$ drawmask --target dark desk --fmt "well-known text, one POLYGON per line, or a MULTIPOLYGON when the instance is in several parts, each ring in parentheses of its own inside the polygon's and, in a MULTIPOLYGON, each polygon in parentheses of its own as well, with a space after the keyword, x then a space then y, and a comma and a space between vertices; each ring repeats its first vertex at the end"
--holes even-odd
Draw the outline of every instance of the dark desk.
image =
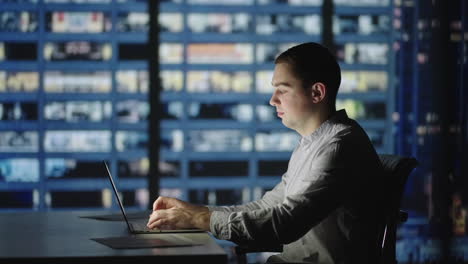
POLYGON ((89 212, 21 212, 19 213, 0 213, 0 263, 46 263, 50 264, 55 263, 65 264, 80 263, 90 263, 94 264, 101 263, 153 263, 227 263, 227 256, 223 249, 206 233, 164 234, 138 235, 142 236, 151 236, 168 240, 173 239, 183 239, 193 241, 204 245, 197 246, 162 248, 116 250, 89 239, 97 238, 124 236, 129 236, 124 222, 116 221, 102 221, 78 217, 90 214, 89 212))

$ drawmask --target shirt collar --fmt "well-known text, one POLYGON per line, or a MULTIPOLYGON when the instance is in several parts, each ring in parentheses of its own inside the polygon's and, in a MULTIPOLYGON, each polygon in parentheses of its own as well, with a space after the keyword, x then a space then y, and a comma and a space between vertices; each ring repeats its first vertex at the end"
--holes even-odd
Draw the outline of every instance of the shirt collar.
POLYGON ((319 128, 318 128, 313 132, 310 135, 302 137, 302 140, 311 141, 329 131, 333 124, 340 123, 341 123, 345 120, 348 119, 348 116, 345 109, 341 109, 341 110, 336 111, 331 117, 321 124, 319 128))

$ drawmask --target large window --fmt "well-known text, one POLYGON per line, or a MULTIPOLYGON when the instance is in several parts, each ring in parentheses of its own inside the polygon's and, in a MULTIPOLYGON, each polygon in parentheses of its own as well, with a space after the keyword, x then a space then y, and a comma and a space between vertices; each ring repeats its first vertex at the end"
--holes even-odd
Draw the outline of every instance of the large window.
MULTIPOLYGON (((0 0, 4 8, 0 13, 0 93, 9 96, 0 96, 0 174, 0 190, 10 191, 12 184, 24 193, 29 208, 105 208, 115 206, 100 163, 106 159, 124 194, 124 202, 135 208, 146 208, 148 201, 141 198, 146 192, 150 161, 148 157, 149 78, 147 63, 150 53, 159 48, 161 91, 158 114, 161 119, 159 174, 162 194, 169 194, 194 202, 214 204, 239 203, 257 198, 277 182, 285 169, 285 165, 300 136, 283 126, 268 102, 272 92, 271 81, 276 55, 297 43, 311 41, 320 42, 323 28, 320 0, 283 1, 265 0, 172 0, 160 1, 158 24, 160 42, 158 47, 148 47, 149 14, 146 1, 130 0, 74 0, 12 1, 0 0), (96 200, 82 203, 73 197, 88 194, 96 200), (29 176, 21 168, 25 164, 37 170, 29 176)), ((389 1, 336 1, 332 31, 335 35, 337 57, 344 71, 337 105, 362 124, 379 152, 391 152, 392 73, 391 68, 392 45, 391 8, 389 1)), ((0 202, 0 207, 11 205, 0 202)))
POLYGON ((146 44, 149 24, 146 1, 80 0, 7 1, 1 0, 0 27, 0 209, 30 209, 39 210, 62 209, 91 209, 116 208, 102 162, 107 161, 123 192, 124 203, 130 208, 148 208, 147 180, 149 161, 147 151, 148 140, 147 123, 149 113, 147 60, 140 47, 146 44))

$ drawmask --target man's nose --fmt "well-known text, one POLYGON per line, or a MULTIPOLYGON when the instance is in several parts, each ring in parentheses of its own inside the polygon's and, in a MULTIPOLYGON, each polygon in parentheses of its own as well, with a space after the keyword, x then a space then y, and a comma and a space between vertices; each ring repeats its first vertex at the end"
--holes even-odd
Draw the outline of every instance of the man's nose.
POLYGON ((274 91, 269 101, 269 104, 272 106, 276 106, 278 101, 276 94, 276 91, 274 91))

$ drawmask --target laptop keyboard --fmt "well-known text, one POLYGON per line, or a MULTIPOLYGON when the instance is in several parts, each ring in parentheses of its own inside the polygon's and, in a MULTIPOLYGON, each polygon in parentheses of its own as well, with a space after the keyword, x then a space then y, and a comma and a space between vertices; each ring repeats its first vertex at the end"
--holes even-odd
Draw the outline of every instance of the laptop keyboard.
POLYGON ((156 232, 160 231, 159 229, 155 228, 151 229, 146 226, 145 224, 139 223, 130 223, 132 228, 134 231, 145 232, 156 232))

